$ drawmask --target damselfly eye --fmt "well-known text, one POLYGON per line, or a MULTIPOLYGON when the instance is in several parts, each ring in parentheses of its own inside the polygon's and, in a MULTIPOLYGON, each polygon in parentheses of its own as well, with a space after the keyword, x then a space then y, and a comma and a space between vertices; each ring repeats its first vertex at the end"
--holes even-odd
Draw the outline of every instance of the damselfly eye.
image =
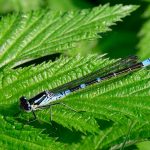
POLYGON ((20 100, 20 106, 23 110, 27 111, 31 111, 31 106, 27 99, 25 98, 27 97, 21 97, 20 100))

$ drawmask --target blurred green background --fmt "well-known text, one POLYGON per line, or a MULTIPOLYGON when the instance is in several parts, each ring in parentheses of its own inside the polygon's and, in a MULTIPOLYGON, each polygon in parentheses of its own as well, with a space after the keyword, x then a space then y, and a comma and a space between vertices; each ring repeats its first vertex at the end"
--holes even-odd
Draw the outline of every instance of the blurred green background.
POLYGON ((11 13, 15 11, 22 11, 27 12, 33 10, 44 9, 49 8, 54 10, 58 10, 65 11, 78 9, 78 10, 86 8, 91 8, 99 5, 102 4, 110 3, 110 5, 121 4, 126 5, 135 4, 140 6, 140 8, 127 17, 121 22, 117 23, 117 25, 111 27, 112 31, 99 35, 103 38, 93 41, 87 41, 79 43, 77 48, 69 54, 72 55, 79 53, 86 55, 90 53, 108 53, 108 54, 111 58, 115 58, 122 57, 134 54, 137 54, 143 59, 149 55, 150 53, 148 49, 148 45, 149 41, 148 40, 146 44, 143 44, 143 42, 141 47, 142 38, 146 38, 147 33, 143 33, 142 28, 146 22, 147 22, 150 17, 150 0, 140 1, 142 0, 122 0, 118 1, 114 0, 63 0, 6 0, 0 0, 0 11, 1 17, 9 13, 11 13))

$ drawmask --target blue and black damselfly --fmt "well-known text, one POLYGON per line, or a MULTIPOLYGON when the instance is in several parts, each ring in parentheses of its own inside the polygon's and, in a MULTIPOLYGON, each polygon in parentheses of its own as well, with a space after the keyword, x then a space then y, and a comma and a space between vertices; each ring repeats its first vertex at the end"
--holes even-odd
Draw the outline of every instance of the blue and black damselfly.
POLYGON ((20 98, 20 108, 27 112, 32 112, 35 120, 36 118, 35 111, 47 108, 49 108, 54 105, 61 104, 75 111, 75 110, 63 103, 56 101, 60 99, 61 99, 70 94, 81 89, 83 89, 93 84, 100 83, 102 82, 118 76, 123 75, 128 73, 133 72, 142 68, 144 68, 150 65, 150 58, 143 61, 144 62, 139 62, 137 56, 129 56, 129 57, 122 59, 117 60, 116 62, 89 74, 85 76, 78 79, 72 81, 56 88, 49 91, 47 90, 40 93, 34 97, 28 100, 25 96, 24 98, 24 96, 20 98))

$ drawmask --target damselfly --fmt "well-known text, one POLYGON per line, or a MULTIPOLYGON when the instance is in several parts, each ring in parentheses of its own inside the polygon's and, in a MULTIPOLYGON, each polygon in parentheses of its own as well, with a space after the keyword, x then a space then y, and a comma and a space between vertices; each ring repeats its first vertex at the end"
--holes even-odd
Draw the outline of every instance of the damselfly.
POLYGON ((36 117, 35 112, 36 110, 40 110, 46 108, 48 108, 54 105, 61 104, 71 109, 73 109, 72 108, 63 103, 58 102, 57 100, 61 99, 70 94, 78 90, 83 89, 88 86, 94 84, 99 83, 103 81, 108 80, 112 78, 117 76, 126 74, 132 72, 133 72, 142 68, 144 68, 150 65, 150 58, 145 60, 146 61, 140 62, 138 61, 138 57, 136 56, 130 56, 124 59, 121 59, 105 67, 98 70, 83 77, 72 81, 56 88, 49 91, 47 90, 40 93, 34 97, 28 100, 25 96, 24 98, 24 96, 20 98, 20 108, 27 112, 32 112, 34 116, 34 120, 36 117))

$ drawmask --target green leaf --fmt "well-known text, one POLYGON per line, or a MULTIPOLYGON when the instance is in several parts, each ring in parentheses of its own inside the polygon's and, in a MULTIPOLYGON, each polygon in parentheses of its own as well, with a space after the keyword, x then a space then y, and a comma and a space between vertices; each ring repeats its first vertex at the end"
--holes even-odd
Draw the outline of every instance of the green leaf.
POLYGON ((89 150, 96 149, 102 149, 106 150, 109 149, 114 150, 118 150, 122 148, 125 141, 125 147, 128 146, 130 146, 136 143, 147 140, 145 138, 150 136, 150 128, 149 124, 140 124, 139 122, 131 120, 126 120, 125 118, 122 120, 124 124, 115 124, 111 127, 103 131, 102 131, 97 135, 92 135, 85 137, 83 137, 82 142, 78 144, 73 144, 72 147, 73 149, 80 150, 85 149, 89 150))
POLYGON ((47 149, 49 144, 50 149, 65 149, 66 147, 69 149, 82 149, 84 145, 88 149, 92 149, 92 147, 103 149, 113 148, 116 147, 120 148, 120 144, 124 143, 131 123, 135 121, 135 126, 133 126, 125 147, 137 142, 138 141, 143 141, 149 138, 150 134, 149 126, 150 94, 150 72, 145 69, 118 78, 114 78, 108 81, 90 86, 84 89, 74 93, 61 100, 64 103, 78 111, 84 111, 82 112, 75 112, 61 105, 57 105, 52 108, 52 116, 53 122, 50 122, 50 110, 47 109, 36 112, 39 121, 27 124, 27 120, 32 117, 32 114, 23 112, 16 118, 13 116, 19 111, 18 104, 19 97, 24 96, 30 98, 40 92, 47 89, 52 89, 73 80, 113 63, 115 60, 110 60, 101 56, 93 55, 89 55, 85 58, 80 56, 72 57, 62 57, 56 61, 45 63, 35 66, 31 66, 24 68, 20 68, 15 70, 11 69, 3 70, 1 78, 0 97, 0 113, 2 125, 0 127, 3 134, 1 136, 1 143, 3 147, 9 148, 8 140, 14 147, 18 147, 23 139, 25 144, 21 148, 27 148, 28 143, 33 147, 38 149, 47 149))
POLYGON ((0 46, 1 44, 0 51, 0 67, 3 67, 7 65, 11 65, 9 66, 20 64, 24 62, 50 54, 57 53, 62 53, 67 50, 75 47, 77 42, 84 40, 90 39, 90 40, 98 38, 98 33, 106 32, 110 30, 109 26, 114 25, 116 21, 120 21, 124 17, 129 14, 137 8, 137 6, 129 5, 127 6, 117 5, 110 7, 109 5, 100 6, 92 9, 87 9, 79 11, 72 11, 64 13, 62 12, 58 12, 47 10, 33 12, 27 13, 17 13, 3 17, 0 23, 0 46))
POLYGON ((38 129, 33 129, 30 125, 30 127, 26 125, 27 126, 23 126, 22 124, 15 123, 9 119, 7 117, 7 119, 1 116, 0 117, 0 123, 1 121, 0 128, 0 144, 3 148, 4 149, 32 149, 30 150, 37 149, 37 150, 44 149, 60 149, 62 148, 62 144, 58 143, 60 142, 55 142, 55 140, 51 138, 46 135, 39 133, 42 131, 38 129))

